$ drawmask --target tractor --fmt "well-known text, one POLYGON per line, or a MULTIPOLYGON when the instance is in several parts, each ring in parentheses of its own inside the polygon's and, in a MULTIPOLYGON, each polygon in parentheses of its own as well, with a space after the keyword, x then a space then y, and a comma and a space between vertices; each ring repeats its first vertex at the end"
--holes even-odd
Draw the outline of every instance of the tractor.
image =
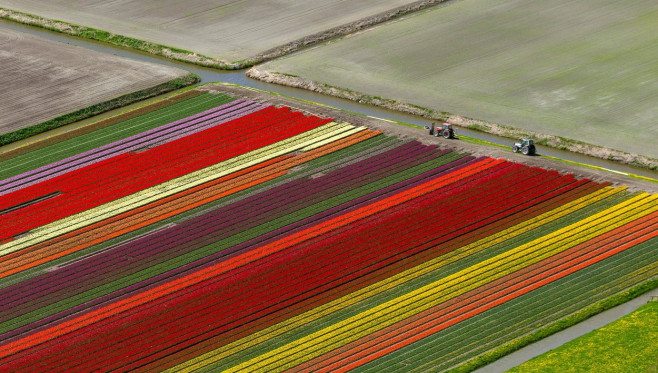
POLYGON ((455 132, 451 124, 446 122, 442 123, 441 127, 435 127, 434 121, 431 126, 425 126, 425 129, 429 129, 429 134, 437 137, 442 136, 447 139, 451 139, 455 137, 455 132))
POLYGON ((534 155, 536 151, 536 149, 534 143, 532 139, 521 139, 521 142, 518 142, 513 145, 512 149, 514 153, 521 151, 522 154, 527 155, 534 155))

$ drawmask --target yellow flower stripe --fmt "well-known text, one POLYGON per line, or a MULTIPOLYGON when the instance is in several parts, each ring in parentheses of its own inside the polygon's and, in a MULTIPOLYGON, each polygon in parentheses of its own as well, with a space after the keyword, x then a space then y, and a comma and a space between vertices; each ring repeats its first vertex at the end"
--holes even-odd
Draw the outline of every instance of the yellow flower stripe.
POLYGON ((257 357, 228 370, 233 371, 250 370, 269 371, 286 369, 313 358, 407 318, 426 309, 501 277, 513 270, 530 265, 593 237, 614 229, 625 221, 633 220, 658 210, 657 196, 653 196, 644 193, 576 223, 480 263, 368 310, 257 357), (455 289, 449 294, 444 294, 450 288, 455 289))
POLYGON ((589 194, 504 230, 452 251, 413 268, 407 270, 330 302, 289 319, 276 324, 241 339, 199 356, 171 368, 166 372, 189 372, 220 360, 240 351, 268 340, 291 330, 340 310, 397 286, 412 279, 438 269, 465 257, 469 256, 545 224, 552 222, 577 210, 616 194, 626 189, 626 187, 605 187, 589 194))
POLYGON ((319 141, 316 143, 305 147, 299 150, 303 152, 309 151, 324 145, 331 143, 340 139, 362 131, 367 127, 359 126, 351 129, 344 133, 342 133, 333 137, 328 138, 322 141, 319 141))
POLYGON ((42 226, 33 230, 23 237, 0 246, 0 256, 14 252, 54 237, 99 221, 179 192, 218 178, 284 154, 290 153, 328 138, 338 138, 342 135, 347 136, 354 127, 347 123, 339 124, 332 122, 317 128, 216 164, 130 195, 88 210, 42 226))

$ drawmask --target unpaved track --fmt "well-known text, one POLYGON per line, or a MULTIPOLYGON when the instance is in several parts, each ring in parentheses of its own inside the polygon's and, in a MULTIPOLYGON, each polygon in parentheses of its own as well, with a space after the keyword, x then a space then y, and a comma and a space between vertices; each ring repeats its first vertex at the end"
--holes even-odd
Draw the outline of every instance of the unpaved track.
MULTIPOLYGON (((616 186, 628 186, 629 190, 658 193, 658 183, 646 181, 604 170, 594 169, 577 165, 565 163, 540 156, 526 156, 514 153, 507 149, 470 143, 458 139, 448 140, 439 137, 429 136, 425 130, 401 125, 377 118, 353 114, 337 109, 302 101, 296 99, 238 86, 211 83, 204 85, 200 89, 225 93, 237 97, 242 97, 257 101, 270 103, 276 105, 284 105, 311 114, 334 119, 339 122, 344 121, 359 126, 365 126, 369 128, 382 131, 386 134, 395 135, 403 139, 414 139, 426 144, 435 144, 443 148, 449 148, 459 152, 467 152, 474 155, 505 159, 512 161, 542 168, 555 170, 563 174, 571 174, 579 178, 587 178, 599 182, 609 182, 616 186)), ((541 146, 538 151, 541 155, 541 146)))
POLYGON ((188 74, 181 69, 126 59, 40 38, 29 34, 0 28, 0 110, 0 133, 6 133, 46 121, 58 116, 115 98, 128 93, 152 87, 188 74))
POLYGON ((266 75, 275 72, 284 77, 293 76, 292 84, 321 92, 387 105, 386 99, 424 108, 444 118, 451 112, 450 122, 477 120, 473 125, 485 131, 510 137, 515 133, 526 132, 526 136, 545 140, 554 147, 652 168, 658 167, 658 148, 653 145, 658 138, 658 48, 658 3, 654 0, 583 0, 579 1, 470 0, 450 1, 448 5, 419 12, 325 45, 256 66, 261 73, 248 76, 286 85, 266 75))

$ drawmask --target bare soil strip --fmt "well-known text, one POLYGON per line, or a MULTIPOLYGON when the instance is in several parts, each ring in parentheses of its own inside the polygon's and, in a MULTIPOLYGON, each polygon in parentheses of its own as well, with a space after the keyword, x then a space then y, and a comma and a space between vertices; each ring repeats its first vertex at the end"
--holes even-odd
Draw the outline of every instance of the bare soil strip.
MULTIPOLYGON (((124 105, 133 100, 148 97, 140 94, 130 95, 140 91, 144 94, 148 90, 161 85, 165 89, 168 82, 184 78, 189 74, 182 69, 131 60, 51 41, 25 33, 2 29, 0 33, 0 84, 3 88, 0 94, 0 134, 7 134, 51 120, 64 114, 71 113, 122 97, 123 99, 114 104, 124 105)), ((76 120, 83 119, 77 115, 76 120)))
POLYGON ((627 153, 623 151, 595 145, 567 138, 504 125, 470 118, 454 114, 443 113, 416 105, 378 97, 355 91, 331 86, 327 84, 316 82, 310 79, 270 71, 262 70, 258 67, 253 67, 246 72, 248 77, 270 83, 308 90, 361 103, 366 103, 388 109, 428 118, 428 120, 445 121, 463 127, 513 139, 526 138, 531 138, 539 141, 542 145, 599 158, 654 170, 658 169, 658 159, 651 158, 643 155, 627 153))
POLYGON ((385 120, 368 116, 358 115, 327 106, 312 103, 289 97, 277 95, 267 92, 234 85, 218 83, 209 83, 201 86, 196 89, 224 93, 236 97, 240 97, 258 101, 266 101, 274 105, 285 105, 300 111, 318 116, 332 118, 338 122, 345 121, 357 126, 363 126, 405 139, 415 139, 426 144, 437 144, 441 147, 452 149, 458 152, 467 152, 477 156, 486 156, 503 159, 538 167, 555 170, 563 174, 571 174, 580 178, 587 178, 599 182, 609 182, 616 186, 628 186, 630 190, 658 193, 658 183, 639 179, 602 169, 596 169, 563 162, 541 156, 525 156, 519 153, 513 153, 511 149, 507 149, 470 143, 458 139, 450 140, 428 135, 426 130, 405 126, 385 120))
POLYGON ((658 136, 657 118, 658 65, 655 61, 656 29, 658 25, 658 10, 654 1, 634 0, 623 2, 603 0, 532 2, 520 0, 470 0, 449 2, 447 6, 431 8, 312 49, 264 63, 249 73, 251 77, 298 86, 371 104, 414 111, 460 123, 474 129, 515 137, 525 134, 536 138, 540 144, 658 170, 658 149, 653 145, 658 136), (283 76, 267 76, 267 72, 276 73, 283 76))

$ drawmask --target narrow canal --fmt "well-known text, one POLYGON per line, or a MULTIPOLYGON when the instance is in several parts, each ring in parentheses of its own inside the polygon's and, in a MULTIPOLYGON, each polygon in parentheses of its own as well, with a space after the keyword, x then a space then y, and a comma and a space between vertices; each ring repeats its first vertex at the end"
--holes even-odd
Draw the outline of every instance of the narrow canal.
MULTIPOLYGON (((120 48, 101 43, 80 39, 34 27, 20 25, 6 21, 0 20, 0 27, 25 32, 55 41, 78 46, 105 53, 112 54, 128 58, 181 68, 199 75, 202 83, 215 82, 225 82, 255 88, 326 105, 343 110, 355 112, 379 118, 408 123, 423 127, 431 122, 426 118, 415 116, 325 95, 310 91, 257 81, 246 77, 245 70, 227 71, 205 68, 190 64, 180 63, 148 54, 128 49, 120 48)), ((550 148, 541 147, 537 150, 540 154, 576 162, 588 164, 619 172, 628 173, 654 178, 658 178, 658 173, 650 170, 634 167, 596 158, 550 148)), ((509 139, 471 130, 460 128, 457 132, 462 135, 510 147, 513 141, 509 139)))
MULTIPOLYGON (((271 84, 247 78, 244 70, 236 71, 225 71, 203 68, 195 65, 180 63, 143 53, 79 39, 37 28, 20 25, 0 20, 0 27, 25 32, 55 41, 78 46, 101 52, 138 60, 178 67, 194 73, 200 76, 202 83, 213 82, 225 82, 255 88, 319 103, 341 109, 380 118, 423 126, 429 123, 428 119, 375 107, 300 89, 271 84)), ((534 357, 559 346, 566 342, 603 326, 633 311, 648 301, 650 293, 595 316, 581 323, 522 349, 476 371, 482 373, 503 372, 534 357)), ((541 154, 592 165, 620 172, 624 172, 658 179, 658 173, 591 157, 553 149, 539 148, 541 154)), ((466 129, 459 129, 459 133, 470 137, 503 145, 510 145, 512 140, 466 129)))

